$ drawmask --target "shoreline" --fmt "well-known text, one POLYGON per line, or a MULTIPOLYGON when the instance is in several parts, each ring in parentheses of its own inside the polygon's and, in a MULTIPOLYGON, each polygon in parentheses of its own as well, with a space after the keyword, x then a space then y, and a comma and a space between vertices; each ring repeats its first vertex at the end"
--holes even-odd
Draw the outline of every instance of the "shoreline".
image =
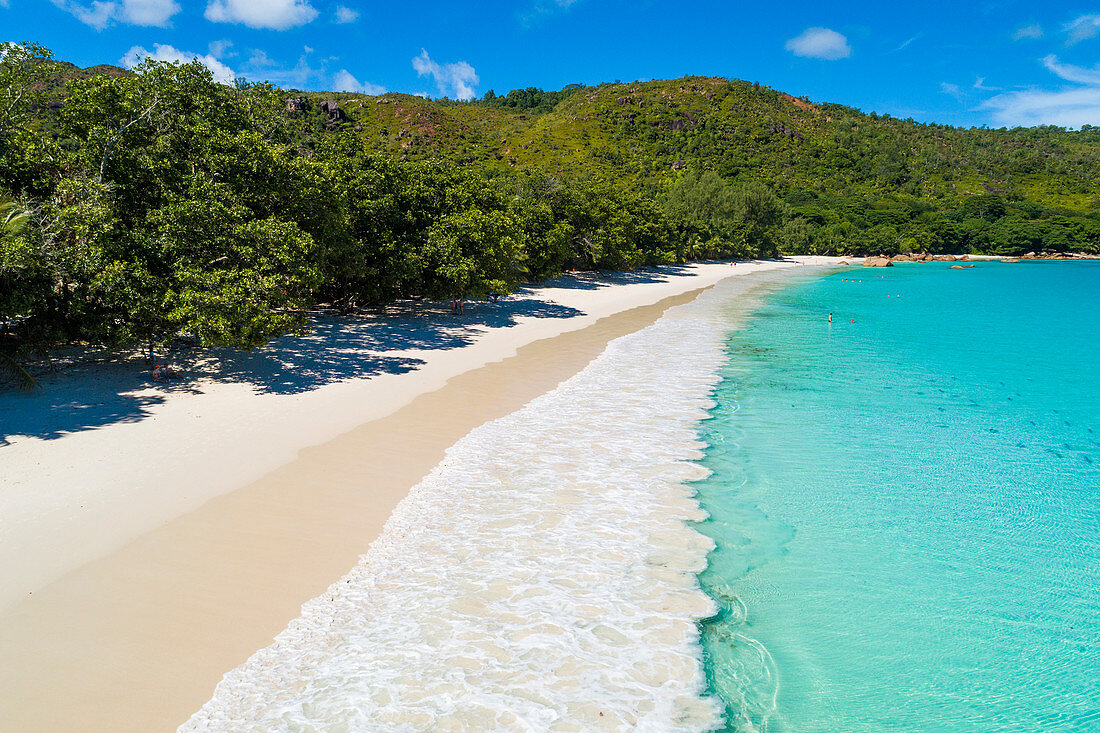
POLYGON ((696 620, 715 611, 695 579, 712 544, 687 523, 702 518, 690 479, 700 478, 698 422, 705 418, 727 334, 768 290, 790 281, 790 273, 772 272, 753 278, 732 278, 665 312, 651 325, 616 339, 578 373, 516 411, 478 426, 446 451, 446 456, 395 508, 382 531, 358 564, 308 603, 271 644, 225 675, 212 697, 180 731, 407 728, 411 730, 594 729, 712 730, 716 704, 705 692, 696 620))
MULTIPOLYGON (((0 614, 6 658, 4 692, 14 727, 41 730, 156 730, 169 720, 178 725, 205 701, 219 678, 279 632, 300 606, 352 566, 409 488, 441 459, 442 451, 472 428, 516 409, 580 370, 612 339, 651 324, 676 299, 690 300, 704 288, 728 276, 801 264, 713 265, 706 275, 656 283, 616 286, 589 298, 583 316, 490 330, 471 346, 467 359, 451 358, 384 381, 391 392, 394 380, 421 375, 419 391, 394 395, 374 406, 377 416, 342 434, 298 450, 296 458, 258 480, 240 481, 241 464, 228 474, 244 488, 222 490, 108 554, 72 572, 0 614), (523 326, 530 341, 515 343, 523 326), (656 305, 638 304, 664 294, 656 305)), ((569 293, 558 293, 554 301, 570 303, 569 293)))

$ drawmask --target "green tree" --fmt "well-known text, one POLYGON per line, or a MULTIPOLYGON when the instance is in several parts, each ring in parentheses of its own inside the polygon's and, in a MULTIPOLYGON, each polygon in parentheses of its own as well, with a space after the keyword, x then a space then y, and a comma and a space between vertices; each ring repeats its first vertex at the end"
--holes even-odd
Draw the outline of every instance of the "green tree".
POLYGON ((209 71, 199 63, 179 65, 148 62, 128 77, 99 76, 76 82, 61 117, 65 130, 81 144, 73 155, 96 191, 102 218, 81 214, 82 201, 62 202, 56 213, 62 238, 88 250, 100 264, 93 276, 78 286, 87 333, 113 344, 158 343, 189 332, 208 344, 252 348, 281 333, 299 330, 320 278, 316 261, 316 243, 311 232, 327 237, 342 230, 341 214, 326 191, 318 165, 302 160, 286 146, 271 143, 272 125, 253 123, 243 98, 251 98, 263 108, 272 91, 262 87, 228 87, 215 83, 209 71), (103 225, 89 228, 87 223, 103 220, 103 225))
POLYGON ((734 189, 723 178, 713 171, 696 172, 686 171, 672 182, 662 198, 662 207, 671 221, 675 223, 684 238, 700 240, 716 236, 730 240, 736 236, 737 205, 734 189))
POLYGON ((786 206, 771 190, 761 184, 748 184, 737 189, 734 194, 734 208, 737 220, 744 228, 744 240, 751 256, 768 258, 778 256, 779 252, 780 231, 786 215, 786 206))
POLYGON ((504 211, 483 211, 474 207, 442 216, 429 230, 425 252, 432 275, 427 284, 427 293, 436 297, 448 296, 460 301, 465 299, 501 295, 512 291, 520 280, 523 270, 523 234, 514 219, 504 211))
POLYGON ((60 159, 56 142, 41 131, 40 111, 46 106, 46 88, 55 68, 50 51, 39 44, 0 42, 0 188, 17 194, 44 195, 59 173, 60 159))

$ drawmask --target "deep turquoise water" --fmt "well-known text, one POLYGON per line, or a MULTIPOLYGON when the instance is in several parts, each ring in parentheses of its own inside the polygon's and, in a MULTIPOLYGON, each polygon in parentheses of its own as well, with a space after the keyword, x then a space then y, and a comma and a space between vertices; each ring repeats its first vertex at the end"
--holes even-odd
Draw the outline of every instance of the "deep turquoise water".
POLYGON ((712 687, 727 701, 731 730, 822 732, 950 731, 955 732, 1100 731, 1100 262, 983 263, 962 271, 937 262, 880 269, 854 268, 776 291, 729 342, 730 359, 702 436, 710 446, 703 463, 715 473, 697 486, 711 519, 698 526, 719 543, 701 580, 725 611, 702 627, 712 687))

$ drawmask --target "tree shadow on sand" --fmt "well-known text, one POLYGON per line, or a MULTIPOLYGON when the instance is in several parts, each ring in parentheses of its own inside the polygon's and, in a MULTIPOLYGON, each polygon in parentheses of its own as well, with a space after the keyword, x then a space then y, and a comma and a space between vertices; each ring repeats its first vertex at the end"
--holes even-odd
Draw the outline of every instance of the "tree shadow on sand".
POLYGON ((430 352, 455 349, 471 344, 485 330, 515 326, 521 318, 569 318, 583 313, 576 309, 519 295, 496 302, 467 302, 464 314, 452 314, 448 305, 436 303, 403 303, 352 316, 318 314, 313 317, 307 335, 276 338, 264 348, 249 352, 226 349, 188 348, 156 354, 158 363, 172 362, 187 378, 169 383, 153 383, 146 356, 138 354, 75 358, 59 375, 43 374, 43 390, 30 396, 0 391, 0 447, 10 442, 10 436, 23 435, 49 439, 108 425, 142 421, 173 392, 200 393, 204 382, 249 384, 257 393, 288 395, 305 393, 333 383, 381 375, 407 373, 423 365, 430 352))
POLYGON ((250 383, 259 393, 292 394, 307 392, 331 383, 383 374, 399 374, 411 371, 425 362, 414 354, 390 352, 429 352, 459 348, 471 344, 485 329, 510 327, 517 324, 519 318, 567 318, 582 313, 577 309, 531 299, 514 299, 493 303, 475 302, 466 304, 463 315, 451 314, 449 308, 436 304, 391 306, 371 315, 316 317, 305 336, 279 338, 263 349, 250 352, 219 350, 206 359, 195 361, 193 372, 224 382, 250 383))
MULTIPOLYGON (((139 386, 121 391, 104 387, 104 380, 93 379, 87 384, 55 391, 47 388, 36 394, 0 394, 0 447, 8 445, 12 436, 23 435, 49 440, 59 438, 67 434, 100 427, 104 425, 140 421, 149 415, 151 408, 164 402, 167 397, 157 394, 132 394, 139 386)), ((116 371, 115 365, 111 365, 110 371, 116 371)))
POLYGON ((553 288, 592 290, 608 287, 613 285, 666 282, 673 277, 693 277, 697 274, 685 266, 670 265, 657 267, 645 267, 626 272, 589 272, 571 273, 541 284, 553 288))

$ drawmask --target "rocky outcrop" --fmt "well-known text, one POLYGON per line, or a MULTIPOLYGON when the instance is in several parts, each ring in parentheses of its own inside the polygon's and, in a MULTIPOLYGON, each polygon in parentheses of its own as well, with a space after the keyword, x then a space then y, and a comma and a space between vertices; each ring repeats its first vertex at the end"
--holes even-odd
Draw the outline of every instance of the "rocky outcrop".
POLYGON ((968 254, 959 256, 948 254, 933 255, 928 253, 911 253, 909 254, 900 254, 890 257, 891 260, 897 262, 930 262, 934 261, 953 262, 967 262, 971 260, 968 254))
POLYGON ((320 105, 320 110, 329 116, 325 123, 326 128, 331 128, 347 120, 346 113, 340 108, 339 103, 335 100, 323 100, 320 105))
POLYGON ((310 108, 311 104, 309 99, 305 97, 291 97, 286 99, 286 110, 293 113, 304 112, 310 108))
POLYGON ((1046 251, 1038 253, 1032 252, 1019 256, 1019 259, 1058 260, 1083 259, 1100 259, 1100 254, 1081 252, 1055 252, 1046 251))
POLYGON ((878 256, 874 257, 867 257, 863 263, 863 267, 893 267, 893 262, 889 258, 882 256, 878 256))
POLYGON ((781 135, 793 140, 803 140, 803 136, 800 132, 785 125, 775 124, 773 123, 766 126, 764 129, 773 134, 781 135))

